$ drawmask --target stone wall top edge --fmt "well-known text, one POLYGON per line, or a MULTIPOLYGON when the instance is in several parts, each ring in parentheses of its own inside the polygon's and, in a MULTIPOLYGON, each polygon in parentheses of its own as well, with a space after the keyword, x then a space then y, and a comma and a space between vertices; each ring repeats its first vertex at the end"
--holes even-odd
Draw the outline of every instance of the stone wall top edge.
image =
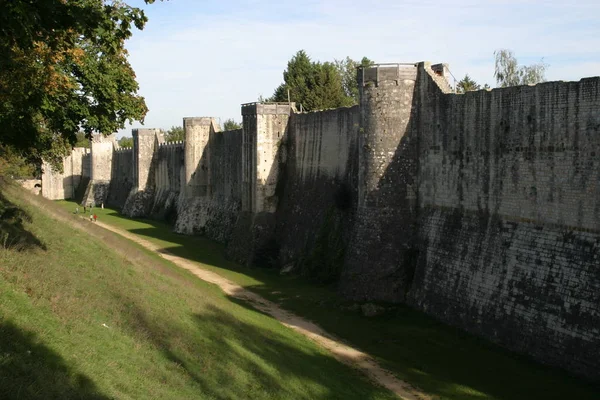
POLYGON ((292 113, 295 107, 295 102, 288 103, 286 102, 279 102, 275 103, 247 103, 241 105, 241 115, 288 115, 292 113))
POLYGON ((359 105, 354 105, 350 106, 345 106, 336 108, 307 111, 295 111, 291 114, 300 116, 323 113, 322 114, 341 112, 344 111, 350 111, 354 108, 357 112, 358 111, 360 107, 359 105))
POLYGON ((92 143, 109 143, 114 142, 116 141, 116 137, 114 133, 113 133, 109 135, 97 134, 93 134, 91 140, 92 143))
POLYGON ((207 126, 214 122, 215 121, 215 117, 184 117, 183 120, 184 125, 193 126, 191 125, 196 125, 207 126))
POLYGON ((181 146, 186 142, 184 141, 175 141, 171 142, 167 142, 159 143, 159 147, 176 147, 181 146))
POLYGON ((132 129, 132 133, 134 134, 141 135, 154 135, 161 132, 161 129, 157 128, 135 128, 137 129, 132 129))
POLYGON ((239 129, 229 130, 217 132, 215 133, 222 134, 240 134, 244 131, 243 130, 242 128, 239 129))
POLYGON ((536 84, 519 85, 507 87, 498 87, 487 89, 482 89, 471 91, 464 93, 446 93, 446 95, 469 96, 481 95, 483 93, 489 93, 500 94, 514 92, 518 92, 538 89, 547 90, 554 86, 575 86, 593 84, 591 85, 600 86, 600 76, 596 76, 594 77, 586 77, 576 81, 566 81, 560 80, 543 82, 536 84))

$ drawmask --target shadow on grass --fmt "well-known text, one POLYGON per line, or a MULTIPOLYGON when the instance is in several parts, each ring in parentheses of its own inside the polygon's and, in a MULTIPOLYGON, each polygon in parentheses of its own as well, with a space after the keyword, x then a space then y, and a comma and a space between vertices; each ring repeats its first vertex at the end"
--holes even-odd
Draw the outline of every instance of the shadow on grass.
MULTIPOLYGON (((561 370, 540 365, 527 357, 510 352, 487 341, 441 323, 425 314, 402 305, 388 306, 388 311, 382 316, 371 318, 362 317, 360 309, 353 311, 351 305, 340 299, 331 287, 318 287, 301 279, 280 276, 276 273, 259 268, 244 267, 225 259, 223 246, 205 238, 185 236, 173 233, 168 225, 157 221, 143 220, 144 228, 126 228, 129 232, 166 242, 163 251, 224 270, 239 272, 256 279, 260 283, 246 287, 270 300, 280 304, 283 308, 314 321, 327 331, 377 358, 384 367, 394 372, 398 377, 415 385, 435 396, 457 399, 482 399, 486 398, 528 400, 532 398, 557 399, 573 398, 582 399, 600 399, 600 385, 589 383, 569 375, 561 370)), ((235 299, 231 299, 234 303, 255 310, 245 302, 235 299)), ((129 218, 111 213, 112 217, 131 222, 129 218)))
POLYGON ((4 188, 4 183, 0 182, 0 246, 6 249, 21 251, 27 250, 36 247, 46 250, 46 246, 33 234, 24 227, 24 222, 32 222, 31 216, 24 210, 8 200, 1 192, 4 188))
POLYGON ((34 333, 24 331, 9 321, 0 321, 0 398, 5 399, 85 399, 96 400, 109 399, 98 392, 93 382, 89 378, 70 369, 60 355, 39 342, 34 333))
POLYGON ((321 352, 307 348, 305 339, 297 336, 281 334, 279 325, 262 327, 261 321, 245 312, 235 315, 208 304, 203 312, 191 315, 193 329, 183 329, 171 325, 164 319, 156 320, 149 318, 139 309, 129 316, 134 319, 129 324, 157 347, 164 356, 188 376, 202 391, 201 396, 219 399, 249 398, 364 399, 390 399, 395 398, 391 393, 370 383, 356 371, 339 363, 333 358, 321 352))

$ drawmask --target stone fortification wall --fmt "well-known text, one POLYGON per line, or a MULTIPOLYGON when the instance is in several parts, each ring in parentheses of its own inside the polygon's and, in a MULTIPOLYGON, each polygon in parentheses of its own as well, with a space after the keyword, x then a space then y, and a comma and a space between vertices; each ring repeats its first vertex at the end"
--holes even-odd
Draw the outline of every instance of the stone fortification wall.
POLYGON ((293 263, 306 275, 317 280, 324 281, 335 279, 340 274, 352 225, 357 194, 358 148, 358 140, 360 117, 359 106, 307 113, 291 114, 288 135, 284 142, 287 158, 282 186, 283 191, 277 216, 278 223, 275 236, 279 242, 281 264, 286 265, 293 263))
POLYGON ((107 205, 118 208, 122 208, 133 186, 133 166, 134 162, 133 157, 134 153, 132 148, 116 148, 112 157, 111 176, 109 188, 106 201, 107 205))
POLYGON ((77 197, 76 194, 85 177, 85 173, 90 170, 85 165, 85 161, 87 161, 89 156, 89 149, 83 148, 74 148, 70 154, 63 159, 63 172, 55 171, 48 163, 43 163, 42 186, 42 195, 47 198, 53 200, 72 199, 77 197))
POLYGON ((386 301, 403 301, 412 281, 416 244, 416 217, 417 133, 415 129, 415 115, 414 93, 416 88, 417 66, 413 64, 405 65, 396 64, 367 68, 359 70, 359 86, 361 93, 361 132, 359 136, 359 159, 357 217, 341 283, 342 291, 346 296, 359 300, 376 299, 386 301))
MULTIPOLYGON (((294 264, 307 276, 326 283, 339 277, 342 294, 356 300, 376 300, 408 303, 444 321, 551 364, 562 366, 575 373, 600 380, 600 78, 454 94, 444 79, 445 65, 398 64, 369 67, 359 71, 360 106, 309 113, 295 113, 293 104, 255 103, 242 105, 243 130, 220 132, 214 118, 184 118, 185 143, 163 145, 161 136, 155 129, 134 131, 135 146, 128 165, 127 149, 114 152, 114 140, 103 138, 93 141, 87 197, 98 202, 108 196, 118 204, 132 177, 131 190, 123 211, 131 216, 156 216, 174 221, 176 232, 205 235, 228 244, 228 253, 238 261, 276 266, 294 264)), ((52 174, 43 181, 44 196, 61 199, 73 192, 73 176, 87 176, 85 167, 78 168, 65 159, 65 175, 52 174)))
POLYGON ((177 205, 182 185, 184 181, 185 166, 184 159, 184 141, 179 142, 163 143, 159 144, 157 151, 155 174, 155 194, 153 206, 150 215, 151 217, 166 220, 171 223, 175 223, 177 216, 177 205))
POLYGON ((91 141, 90 170, 90 179, 82 201, 83 204, 95 204, 99 205, 107 202, 112 174, 112 168, 114 149, 118 147, 114 134, 109 136, 95 135, 91 141))
POLYGON ((241 106, 243 122, 242 138, 241 183, 241 212, 238 217, 228 249, 229 256, 241 262, 252 264, 275 264, 278 257, 277 242, 274 236, 276 224, 276 212, 278 208, 280 195, 278 191, 282 179, 284 179, 287 156, 285 145, 288 135, 288 125, 290 116, 295 108, 294 103, 248 103, 241 106))
POLYGON ((157 166, 157 150, 160 144, 164 142, 164 138, 160 129, 133 129, 132 133, 134 145, 133 147, 132 170, 132 187, 123 206, 122 212, 131 217, 148 217, 153 206, 155 193, 155 170, 157 166))
POLYGON ((185 159, 175 229, 178 232, 189 234, 204 234, 221 242, 225 242, 229 239, 241 205, 242 130, 220 132, 218 123, 212 117, 184 118, 184 127, 186 138, 184 146, 185 159))
POLYGON ((455 95, 443 93, 435 82, 436 76, 423 69, 418 81, 419 113, 419 219, 420 257, 410 296, 410 303, 448 322, 489 338, 512 349, 531 354, 538 359, 596 379, 600 376, 600 78, 586 79, 576 82, 555 82, 455 95))

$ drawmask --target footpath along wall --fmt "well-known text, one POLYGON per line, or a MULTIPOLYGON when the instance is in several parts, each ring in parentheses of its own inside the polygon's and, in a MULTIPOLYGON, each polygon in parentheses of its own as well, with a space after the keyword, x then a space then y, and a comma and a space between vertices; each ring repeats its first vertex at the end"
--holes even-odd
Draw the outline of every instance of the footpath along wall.
MULTIPOLYGON (((184 118, 185 142, 166 144, 159 130, 134 130, 134 149, 118 149, 112 139, 98 138, 93 142, 89 164, 91 172, 85 201, 107 201, 131 216, 162 218, 171 222, 177 232, 205 235, 227 244, 228 254, 237 261, 293 269, 318 282, 337 282, 343 296, 359 301, 373 300, 408 303, 440 319, 545 362, 594 379, 600 379, 600 109, 599 78, 454 94, 445 79, 446 65, 423 63, 373 66, 358 71, 361 102, 356 107, 301 113, 290 103, 251 103, 242 105, 243 129, 221 133, 214 117, 184 118)), ((66 197, 74 193, 64 182, 70 175, 67 169, 60 190, 57 175, 48 171, 43 182, 45 193, 66 197)))

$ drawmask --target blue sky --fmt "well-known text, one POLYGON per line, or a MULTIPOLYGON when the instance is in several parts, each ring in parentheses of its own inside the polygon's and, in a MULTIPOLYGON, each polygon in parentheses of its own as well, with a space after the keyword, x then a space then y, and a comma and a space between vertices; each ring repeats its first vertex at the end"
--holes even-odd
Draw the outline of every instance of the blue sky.
MULTIPOLYGON (((257 100, 260 95, 269 96, 280 83, 288 60, 301 48, 314 60, 331 61, 349 56, 355 60, 366 56, 376 62, 409 62, 426 61, 448 63, 452 73, 459 79, 467 73, 478 82, 495 86, 493 75, 493 51, 502 48, 512 49, 521 64, 538 63, 542 58, 549 66, 546 76, 548 80, 578 80, 583 77, 600 75, 600 1, 579 0, 570 4, 558 1, 475 1, 459 0, 452 2, 421 0, 402 1, 384 0, 358 2, 337 0, 325 1, 304 0, 286 1, 238 0, 234 1, 174 0, 147 5, 140 0, 127 3, 145 9, 150 20, 143 31, 136 31, 127 44, 131 62, 149 109, 144 126, 150 128, 165 128, 182 124, 182 117, 209 116, 240 121, 240 104, 257 100)), ((118 133, 130 137, 131 128, 142 127, 139 122, 118 133)))

